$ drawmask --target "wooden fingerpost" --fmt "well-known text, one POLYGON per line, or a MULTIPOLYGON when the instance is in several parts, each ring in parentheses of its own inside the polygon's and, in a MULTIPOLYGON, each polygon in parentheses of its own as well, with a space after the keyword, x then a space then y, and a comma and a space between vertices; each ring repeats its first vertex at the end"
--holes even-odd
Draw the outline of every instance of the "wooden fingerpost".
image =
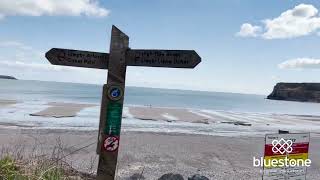
POLYGON ((129 37, 119 30, 117 27, 113 26, 112 31, 111 39, 109 60, 108 67, 108 76, 107 83, 103 87, 103 93, 101 107, 100 122, 98 144, 97 151, 99 155, 99 161, 97 173, 97 180, 114 180, 117 166, 118 148, 119 148, 121 127, 122 113, 125 87, 126 65, 125 59, 126 53, 128 49, 129 43, 129 37))
POLYGON ((175 68, 195 68, 201 61, 201 57, 193 50, 172 50, 150 49, 129 49, 129 37, 114 26, 112 26, 111 42, 110 47, 110 53, 85 51, 69 49, 53 48, 46 53, 46 57, 50 63, 54 65, 69 66, 84 68, 103 69, 108 69, 107 83, 103 87, 103 92, 101 106, 97 150, 97 154, 99 154, 99 161, 97 173, 97 180, 114 180, 117 166, 118 149, 120 144, 120 138, 122 115, 125 86, 126 66, 143 66, 152 67, 175 68))

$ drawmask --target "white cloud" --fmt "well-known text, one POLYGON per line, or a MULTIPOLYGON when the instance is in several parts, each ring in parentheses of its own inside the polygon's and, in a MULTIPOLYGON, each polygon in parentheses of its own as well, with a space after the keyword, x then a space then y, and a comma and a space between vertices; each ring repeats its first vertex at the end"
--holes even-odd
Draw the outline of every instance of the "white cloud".
MULTIPOLYGON (((317 32, 320 28, 320 19, 318 9, 312 5, 308 4, 300 4, 291 9, 284 12, 279 16, 275 18, 271 19, 266 19, 262 21, 264 31, 257 35, 255 35, 266 39, 283 39, 309 35, 309 34, 317 32)), ((257 27, 256 25, 251 27, 257 27)))
POLYGON ((109 15, 109 10, 106 9, 99 6, 98 0, 20 0, 16 1, 12 0, 0 0, 0 19, 1 19, 7 16, 41 16, 45 15, 52 16, 78 16, 83 15, 87 16, 102 17, 109 15))
POLYGON ((241 27, 239 32, 235 34, 238 36, 245 37, 256 37, 261 30, 261 27, 257 26, 254 26, 248 23, 244 23, 241 27))
POLYGON ((13 47, 18 48, 25 50, 30 50, 33 49, 29 46, 27 46, 20 42, 16 41, 0 41, 0 47, 9 48, 13 47))
POLYGON ((298 59, 294 59, 288 60, 278 65, 279 68, 282 69, 320 69, 320 59, 306 58, 296 58, 298 59))
POLYGON ((265 20, 266 32, 262 36, 267 39, 272 39, 289 38, 307 35, 314 32, 320 28, 320 18, 318 15, 318 10, 312 5, 301 4, 292 9, 288 10, 283 13, 278 17, 274 19, 269 19, 265 20))

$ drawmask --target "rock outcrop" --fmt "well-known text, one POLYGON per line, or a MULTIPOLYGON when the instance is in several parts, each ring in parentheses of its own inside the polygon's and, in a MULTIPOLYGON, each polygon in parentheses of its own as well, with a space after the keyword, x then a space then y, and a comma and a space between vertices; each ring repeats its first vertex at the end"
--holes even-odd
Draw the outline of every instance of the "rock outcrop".
POLYGON ((292 101, 309 102, 320 102, 320 83, 278 83, 274 88, 272 93, 267 97, 267 99, 280 100, 292 101))
POLYGON ((0 75, 0 79, 7 79, 18 80, 14 77, 10 76, 0 75))

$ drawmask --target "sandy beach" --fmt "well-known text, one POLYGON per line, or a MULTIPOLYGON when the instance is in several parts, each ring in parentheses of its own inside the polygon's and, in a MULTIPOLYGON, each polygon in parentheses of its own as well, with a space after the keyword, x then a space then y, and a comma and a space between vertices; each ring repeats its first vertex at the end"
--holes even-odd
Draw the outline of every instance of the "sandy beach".
POLYGON ((45 109, 35 113, 32 113, 29 115, 33 116, 52 117, 57 118, 70 117, 74 117, 78 114, 77 113, 86 108, 96 106, 92 104, 84 104, 66 103, 60 103, 52 102, 45 105, 49 106, 49 107, 45 109))
MULTIPOLYGON (((201 174, 213 179, 238 180, 261 179, 261 168, 253 167, 252 162, 253 156, 257 157, 261 157, 263 153, 264 138, 258 137, 232 137, 210 136, 178 134, 150 133, 134 132, 122 132, 118 170, 118 179, 128 179, 135 174, 140 174, 143 170, 143 175, 146 179, 155 180, 165 173, 177 173, 181 174, 186 178, 194 174, 201 174)), ((97 155, 95 154, 97 131, 91 131, 40 130, 7 129, 0 129, 0 141, 2 153, 9 151, 13 152, 18 151, 25 152, 27 157, 36 145, 37 153, 51 156, 53 150, 57 143, 62 144, 64 155, 71 154, 64 159, 74 167, 80 171, 90 172, 94 171, 97 165, 97 155), (90 146, 74 153, 72 152, 86 145, 90 146)), ((312 159, 312 165, 308 170, 308 179, 318 179, 320 172, 320 161, 319 157, 320 139, 311 137, 310 159, 312 159)))
MULTIPOLYGON (((320 155, 318 149, 320 148, 319 121, 317 116, 270 115, 258 114, 241 114, 233 112, 211 111, 202 111, 195 109, 172 108, 140 106, 128 106, 124 108, 120 151, 117 175, 119 179, 128 180, 141 173, 145 179, 155 180, 165 173, 180 173, 185 179, 195 174, 201 174, 213 180, 220 179, 248 180, 261 179, 263 168, 253 167, 253 157, 260 158, 264 153, 264 133, 276 133, 280 128, 289 127, 296 132, 311 132, 310 148, 309 153, 312 165, 308 170, 307 179, 317 179, 320 174, 320 155), (189 128, 193 131, 183 131, 189 128), (157 131, 153 127, 158 127, 157 131)), ((62 128, 48 128, 39 126, 34 121, 39 122, 49 120, 53 122, 67 122, 71 124, 80 120, 74 118, 82 117, 87 108, 98 108, 98 105, 90 104, 60 103, 53 102, 44 105, 45 108, 34 112, 26 112, 25 118, 35 118, 32 125, 27 125, 17 121, 11 122, 5 117, 0 117, 0 151, 2 156, 8 153, 14 153, 28 157, 36 155, 50 158, 59 147, 60 157, 78 171, 90 173, 95 173, 98 161, 96 153, 97 133, 97 128, 93 130, 78 130, 62 128)), ((19 109, 13 109, 20 103, 10 100, 1 100, 1 110, 11 112, 18 113, 19 109)))

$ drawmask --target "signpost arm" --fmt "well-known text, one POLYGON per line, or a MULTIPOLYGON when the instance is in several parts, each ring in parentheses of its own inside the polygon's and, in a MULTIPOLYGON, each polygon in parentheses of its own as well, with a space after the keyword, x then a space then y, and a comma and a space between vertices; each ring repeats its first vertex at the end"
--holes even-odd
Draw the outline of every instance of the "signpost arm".
POLYGON ((101 109, 100 122, 98 144, 97 151, 99 155, 99 161, 97 173, 97 180, 114 180, 117 166, 118 149, 119 145, 123 103, 123 96, 125 88, 126 62, 125 57, 126 57, 126 53, 129 48, 129 37, 118 29, 117 27, 113 26, 112 29, 111 41, 108 68, 108 77, 107 84, 103 88, 103 96, 101 105, 101 109))

